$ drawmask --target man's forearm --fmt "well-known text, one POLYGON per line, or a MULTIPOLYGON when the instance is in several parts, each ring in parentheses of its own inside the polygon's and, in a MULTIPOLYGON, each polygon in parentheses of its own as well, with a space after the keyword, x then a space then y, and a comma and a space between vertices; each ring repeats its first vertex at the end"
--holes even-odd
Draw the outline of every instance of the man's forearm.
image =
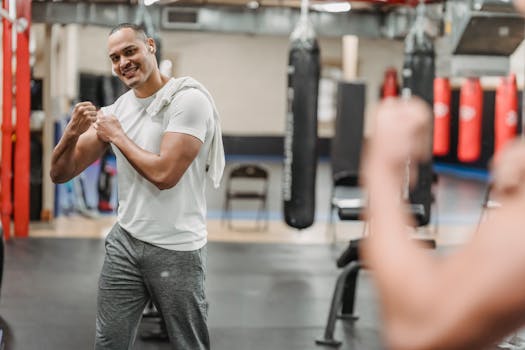
POLYGON ((62 183, 71 179, 75 174, 75 165, 74 158, 75 150, 79 137, 79 136, 66 131, 61 139, 53 151, 52 155, 50 176, 53 182, 58 183, 62 183))
POLYGON ((409 237, 409 217, 401 200, 402 188, 404 181, 404 174, 401 166, 392 166, 379 157, 372 157, 366 181, 369 195, 369 217, 371 234, 365 241, 363 248, 363 254, 365 262, 372 270, 378 287, 386 324, 386 333, 389 344, 393 349, 401 348, 408 349, 410 344, 405 342, 411 331, 417 332, 418 327, 425 324, 425 318, 434 295, 431 271, 435 262, 420 249, 409 237), (408 278, 411 283, 403 283, 408 278))
POLYGON ((372 164, 367 179, 367 188, 369 199, 368 218, 370 222, 371 234, 366 245, 365 254, 369 264, 377 267, 379 276, 383 275, 387 282, 406 274, 406 269, 413 269, 413 264, 407 259, 398 259, 399 254, 420 255, 419 249, 409 238, 409 227, 411 219, 408 215, 401 197, 404 178, 403 171, 387 164, 379 158, 371 160, 372 164))
POLYGON ((121 133, 111 140, 111 141, 122 153, 138 173, 160 189, 165 189, 174 186, 166 179, 170 176, 167 175, 168 170, 164 167, 160 155, 144 150, 133 142, 128 136, 123 133, 121 133))
MULTIPOLYGON (((399 231, 406 226, 406 218, 402 206, 401 200, 403 180, 400 169, 396 166, 387 165, 380 157, 373 157, 370 159, 369 170, 366 181, 369 200, 369 218, 374 226, 374 231, 377 231, 382 236, 386 235, 385 229, 397 228, 396 231, 399 231)), ((398 236, 400 232, 395 232, 394 236, 398 236)), ((387 235, 392 236, 392 234, 387 235)))

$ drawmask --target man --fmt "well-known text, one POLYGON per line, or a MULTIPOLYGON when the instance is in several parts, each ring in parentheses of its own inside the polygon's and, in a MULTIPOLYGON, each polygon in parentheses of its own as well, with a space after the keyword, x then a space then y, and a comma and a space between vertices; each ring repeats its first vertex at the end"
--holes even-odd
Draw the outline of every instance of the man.
POLYGON ((384 101, 376 110, 374 132, 365 163, 365 185, 369 194, 368 215, 371 231, 363 246, 363 259, 373 272, 381 303, 385 329, 384 334, 388 348, 408 350, 423 349, 481 349, 496 342, 509 333, 525 324, 525 232, 525 143, 519 142, 509 147, 497 160, 493 168, 493 193, 502 206, 490 213, 470 242, 453 254, 441 259, 430 255, 408 238, 408 225, 410 219, 400 203, 401 191, 405 178, 406 161, 409 157, 414 164, 431 156, 423 150, 429 150, 430 111, 420 99, 384 101))
POLYGON ((209 94, 201 85, 191 78, 170 79, 160 73, 155 56, 156 47, 153 39, 147 37, 142 29, 132 24, 121 24, 112 30, 108 38, 108 49, 113 71, 130 89, 113 104, 97 111, 91 102, 80 102, 74 108, 70 121, 52 155, 51 179, 58 183, 66 181, 77 175, 102 155, 108 146, 112 147, 117 159, 118 195, 118 220, 106 238, 106 255, 100 277, 98 289, 95 349, 125 350, 132 347, 144 306, 151 299, 163 317, 171 343, 175 349, 210 349, 207 325, 207 305, 204 287, 206 264, 205 180, 207 173, 217 187, 224 167, 224 156, 217 112, 209 94))

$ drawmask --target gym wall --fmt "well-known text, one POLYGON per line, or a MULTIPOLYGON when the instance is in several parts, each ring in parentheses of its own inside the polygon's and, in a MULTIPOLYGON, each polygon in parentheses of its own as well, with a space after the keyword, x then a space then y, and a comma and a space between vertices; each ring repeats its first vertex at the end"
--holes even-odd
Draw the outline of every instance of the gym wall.
MULTIPOLYGON (((237 143, 237 149, 243 149, 242 141, 250 138, 249 142, 255 148, 266 150, 265 144, 274 144, 276 140, 280 141, 284 133, 286 75, 286 69, 289 41, 288 36, 261 36, 200 32, 161 31, 164 58, 173 60, 173 71, 176 76, 191 75, 205 84, 213 94, 222 116, 222 124, 225 137, 229 137, 237 143)), ((358 69, 358 77, 366 82, 366 100, 365 137, 369 132, 369 115, 373 104, 377 102, 381 83, 385 69, 391 66, 396 67, 400 75, 403 56, 403 42, 381 39, 359 38, 358 69)), ((109 28, 104 27, 84 26, 78 32, 79 51, 76 57, 79 72, 110 75, 111 67, 106 51, 106 40, 109 28)), ((323 66, 340 67, 342 60, 342 38, 320 38, 321 58, 323 66)), ((517 73, 518 83, 522 85, 524 54, 523 44, 512 57, 512 70, 517 73)), ((42 47, 41 39, 44 25, 35 24, 33 29, 37 49, 35 75, 38 75, 38 61, 42 47)), ((319 134, 327 139, 333 135, 333 131, 323 125, 323 132, 319 134)), ((282 151, 282 146, 273 148, 282 151)))
MULTIPOLYGON (((233 34, 189 32, 162 31, 163 57, 173 60, 175 76, 190 75, 203 82, 213 94, 222 115, 224 135, 241 136, 282 136, 284 132, 286 73, 286 68, 289 40, 284 36, 257 36, 233 34)), ((392 65, 400 67, 402 59, 402 42, 386 40, 377 40, 362 38, 359 43, 359 76, 367 81, 367 102, 370 104, 376 101, 384 69, 392 65)), ((99 74, 110 74, 111 68, 106 51, 106 39, 110 28, 90 26, 84 26, 78 33, 79 52, 78 57, 78 68, 80 72, 99 74), (93 48, 86 51, 82 48, 93 48)), ((342 66, 341 38, 320 38, 322 62, 333 67, 342 66)), ((41 48, 43 25, 36 24, 34 29, 37 49, 41 48)))

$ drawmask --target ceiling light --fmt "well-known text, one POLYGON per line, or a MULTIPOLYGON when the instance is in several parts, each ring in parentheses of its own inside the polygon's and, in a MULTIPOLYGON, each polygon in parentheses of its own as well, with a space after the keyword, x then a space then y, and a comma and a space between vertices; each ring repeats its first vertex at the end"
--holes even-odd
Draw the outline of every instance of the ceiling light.
POLYGON ((323 3, 319 3, 313 4, 311 5, 311 9, 321 12, 330 12, 334 13, 339 12, 347 12, 351 10, 351 6, 349 2, 325 2, 323 3))
POLYGON ((144 0, 144 4, 145 6, 149 6, 159 1, 160 0, 144 0))
POLYGON ((259 2, 255 0, 251 0, 246 3, 246 7, 251 10, 255 10, 259 8, 260 7, 260 3, 259 2))

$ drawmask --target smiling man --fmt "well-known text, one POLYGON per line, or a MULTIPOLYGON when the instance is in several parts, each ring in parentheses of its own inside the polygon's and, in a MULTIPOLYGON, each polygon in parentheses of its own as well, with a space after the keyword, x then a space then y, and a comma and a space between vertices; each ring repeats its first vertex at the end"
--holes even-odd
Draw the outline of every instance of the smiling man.
POLYGON ((224 166, 224 155, 217 110, 209 93, 200 83, 189 77, 175 79, 164 76, 159 71, 155 54, 155 42, 138 26, 125 23, 113 28, 108 38, 108 52, 113 71, 130 89, 113 104, 98 111, 90 101, 80 102, 74 107, 71 119, 52 155, 51 179, 58 183, 67 181, 80 173, 103 154, 107 147, 112 147, 117 159, 118 197, 118 220, 106 238, 106 254, 99 281, 97 308, 95 349, 125 350, 132 347, 144 307, 150 299, 162 314, 171 343, 175 349, 210 349, 207 325, 207 304, 204 286, 206 270, 206 244, 207 240, 205 190, 206 174, 218 187, 224 166))

